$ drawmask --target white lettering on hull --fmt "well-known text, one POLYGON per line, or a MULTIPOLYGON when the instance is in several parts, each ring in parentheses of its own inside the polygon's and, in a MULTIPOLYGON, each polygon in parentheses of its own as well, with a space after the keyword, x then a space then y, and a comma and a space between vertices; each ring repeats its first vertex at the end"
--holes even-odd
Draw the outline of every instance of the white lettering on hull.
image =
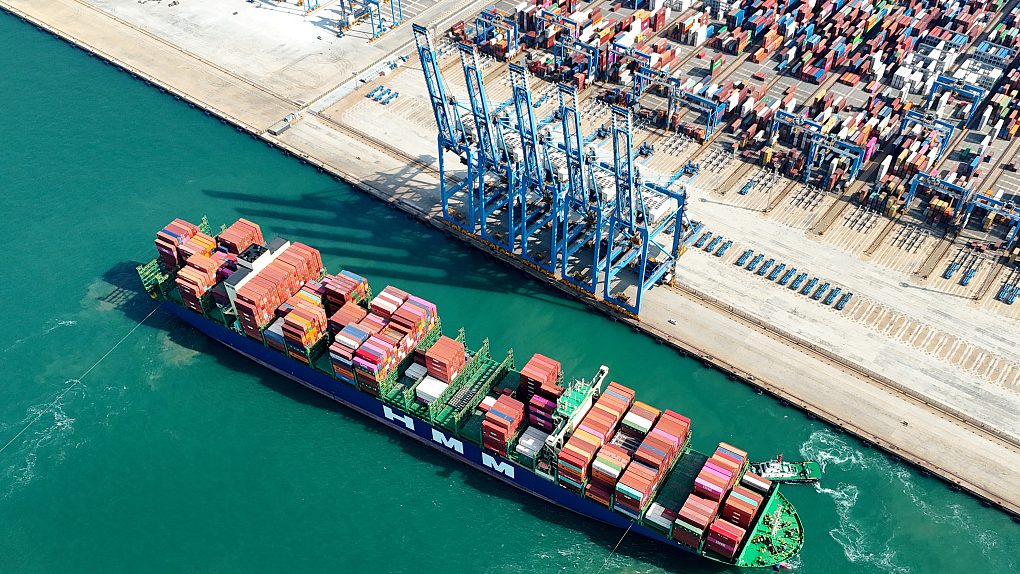
POLYGON ((497 461, 493 456, 483 452, 482 455, 482 461, 484 465, 492 469, 505 475, 509 478, 513 479, 515 470, 513 466, 509 463, 497 461))
POLYGON ((432 440, 437 443, 457 452, 462 455, 464 454, 463 443, 458 439, 451 437, 447 437, 441 432, 433 428, 432 431, 432 440))
POLYGON ((392 410, 389 406, 383 405, 383 413, 385 417, 391 421, 403 423, 408 430, 414 431, 414 419, 409 415, 399 415, 392 410))

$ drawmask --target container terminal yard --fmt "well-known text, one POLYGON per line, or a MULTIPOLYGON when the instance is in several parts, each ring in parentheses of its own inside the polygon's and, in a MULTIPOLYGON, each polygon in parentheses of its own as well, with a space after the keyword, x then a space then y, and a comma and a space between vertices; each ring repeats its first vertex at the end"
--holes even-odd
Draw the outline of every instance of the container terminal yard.
POLYGON ((1018 124, 1017 2, 672 2, 405 2, 184 0, 140 3, 123 0, 0 0, 0 6, 221 121, 266 142, 548 282, 652 337, 804 410, 1017 516, 1020 508, 1020 429, 1020 356, 1015 343, 1020 275, 1017 265, 1018 124))

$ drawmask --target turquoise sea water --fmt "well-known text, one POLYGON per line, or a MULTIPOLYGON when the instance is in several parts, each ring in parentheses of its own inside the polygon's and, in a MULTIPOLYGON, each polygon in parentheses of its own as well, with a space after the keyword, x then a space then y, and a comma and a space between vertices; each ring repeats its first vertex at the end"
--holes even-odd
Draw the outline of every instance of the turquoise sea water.
MULTIPOLYGON (((708 452, 720 439, 745 448, 755 458, 809 456, 822 462, 826 474, 820 486, 790 486, 783 489, 804 518, 807 545, 796 563, 800 572, 831 574, 885 572, 1017 572, 1020 528, 1005 515, 887 458, 624 328, 330 179, 8 15, 0 14, 0 109, 5 110, 0 149, 0 301, 4 327, 0 332, 0 446, 15 439, 0 455, 0 572, 267 572, 412 572, 416 574, 475 572, 599 572, 622 533, 517 492, 258 367, 159 311, 114 348, 155 306, 140 292, 134 266, 155 256, 153 233, 174 217, 228 224, 241 215, 262 224, 265 236, 280 235, 319 247, 328 269, 350 268, 367 276, 377 291, 390 282, 437 303, 447 328, 463 325, 474 348, 487 336, 496 351, 512 347, 519 358, 539 351, 562 361, 567 372, 589 377, 606 363, 613 379, 638 390, 639 398, 658 407, 672 407, 694 419, 695 447, 708 452)), ((720 572, 721 566, 629 535, 606 564, 605 572, 720 572)))

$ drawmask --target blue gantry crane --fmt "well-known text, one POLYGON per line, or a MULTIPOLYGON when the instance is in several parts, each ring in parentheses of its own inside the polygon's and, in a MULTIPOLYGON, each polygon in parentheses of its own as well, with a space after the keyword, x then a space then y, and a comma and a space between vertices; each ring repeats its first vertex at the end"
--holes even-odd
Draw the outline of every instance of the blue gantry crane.
POLYGON ((644 293, 668 273, 674 273, 676 263, 682 253, 681 247, 686 203, 686 191, 671 191, 665 195, 636 180, 633 162, 631 114, 629 110, 616 106, 612 106, 612 128, 614 156, 614 173, 616 185, 616 204, 601 236, 607 240, 606 255, 600 261, 599 269, 603 271, 603 298, 635 314, 639 313, 644 293), (637 272, 636 295, 633 300, 623 293, 614 294, 614 281, 627 266, 632 265, 637 272), (659 237, 665 233, 671 233, 671 245, 663 245, 659 237))
POLYGON ((922 113, 912 109, 907 111, 903 118, 902 118, 898 135, 902 136, 907 129, 911 129, 916 126, 920 126, 924 128, 936 130, 941 136, 938 140, 939 145, 936 160, 942 157, 952 138, 954 131, 953 126, 946 122, 940 119, 933 113, 922 113))
POLYGON ((520 186, 517 191, 521 208, 518 230, 520 241, 520 255, 524 259, 551 273, 556 273, 556 263, 558 259, 558 235, 556 226, 552 225, 552 239, 548 247, 548 258, 542 254, 542 249, 531 244, 537 239, 536 233, 555 219, 559 210, 559 193, 547 179, 544 167, 547 152, 540 146, 539 135, 534 113, 527 71, 519 65, 510 64, 509 71, 517 122, 516 131, 519 137, 524 168, 518 181, 510 183, 520 186))
MULTIPOLYGON (((771 135, 776 136, 781 125, 789 127, 796 144, 802 146, 806 143, 809 149, 802 181, 808 181, 812 170, 816 168, 815 164, 819 158, 819 151, 823 152, 822 161, 830 155, 846 160, 850 165, 846 175, 848 181, 853 181, 859 173, 863 163, 864 151, 857 146, 839 139, 833 135, 822 133, 822 126, 813 120, 792 114, 783 110, 777 110, 773 116, 770 126, 771 135)), ((826 185, 831 173, 826 175, 826 185)))
POLYGON ((668 102, 666 119, 667 127, 681 104, 691 107, 706 114, 706 131, 702 143, 711 137, 720 123, 725 112, 725 103, 719 103, 682 89, 679 79, 671 77, 660 71, 653 69, 644 63, 640 63, 633 77, 632 93, 635 101, 639 100, 651 86, 658 86, 666 92, 668 102))
POLYGON ((509 61, 519 50, 519 33, 516 22, 500 13, 495 7, 491 7, 482 11, 475 19, 474 38, 475 44, 480 45, 491 38, 494 32, 501 32, 506 35, 507 43, 506 57, 509 61))
POLYGON ((377 39, 386 32, 400 25, 403 21, 401 0, 340 0, 339 5, 341 13, 341 18, 338 22, 338 29, 346 30, 368 18, 371 25, 371 36, 370 41, 377 39), (387 2, 390 4, 390 21, 387 27, 383 13, 382 4, 387 2))
POLYGON ((977 111, 980 104, 984 100, 985 91, 981 88, 966 83, 960 80, 939 74, 934 82, 926 100, 925 107, 926 110, 930 109, 933 101, 937 94, 941 94, 943 90, 951 92, 956 97, 961 97, 971 101, 971 110, 968 115, 963 124, 964 128, 969 127, 977 111))
POLYGON ((974 193, 964 209, 964 215, 960 225, 961 229, 965 227, 975 207, 979 207, 983 208, 989 212, 999 215, 1007 219, 1011 228, 1005 242, 1006 250, 1010 249, 1020 232, 1020 209, 1014 201, 1005 201, 991 196, 981 195, 974 193))
POLYGON ((456 101, 447 96, 445 85, 438 64, 438 57, 427 29, 417 24, 413 24, 412 28, 425 79, 430 101, 438 127, 438 158, 440 173, 440 197, 445 220, 471 233, 475 233, 475 221, 469 219, 475 215, 474 199, 475 193, 472 186, 480 179, 475 173, 476 163, 475 154, 466 139, 464 125, 456 101), (459 155, 468 168, 468 176, 459 182, 451 183, 447 173, 446 152, 452 152, 459 155), (466 205, 467 217, 457 217, 458 213, 451 207, 451 200, 461 194, 466 194, 461 200, 466 205))
MULTIPOLYGON (((572 87, 560 84, 558 89, 563 138, 562 150, 565 156, 567 172, 567 190, 560 204, 560 224, 559 247, 561 275, 564 279, 593 294, 597 294, 599 276, 597 272, 600 255, 601 241, 598 235, 609 215, 610 202, 605 202, 595 188, 593 165, 594 159, 585 155, 581 131, 579 106, 576 90, 572 87), (588 274, 573 270, 571 258, 586 245, 591 245, 593 253, 588 274)), ((578 262, 582 269, 590 262, 582 261, 578 262)))
POLYGON ((460 44, 459 49, 468 95, 468 100, 474 127, 467 130, 468 140, 474 143, 476 150, 472 175, 476 179, 471 186, 476 192, 476 197, 470 203, 469 219, 476 223, 482 237, 512 252, 515 248, 517 232, 514 209, 518 188, 504 184, 505 164, 501 161, 506 155, 501 130, 493 121, 484 87, 478 53, 474 46, 460 44), (505 220, 505 229, 493 228, 497 217, 505 220))
POLYGON ((554 47, 554 57, 555 69, 561 69, 572 55, 579 54, 584 56, 587 63, 585 68, 581 70, 588 75, 590 80, 592 81, 605 79, 605 74, 599 71, 597 64, 599 56, 599 51, 597 47, 581 42, 574 38, 565 41, 561 40, 557 41, 554 47))
POLYGON ((945 195, 958 201, 958 205, 965 205, 971 201, 971 189, 945 181, 933 175, 922 172, 914 175, 911 181, 910 186, 905 201, 905 206, 909 207, 916 195, 918 187, 923 188, 939 194, 945 195))

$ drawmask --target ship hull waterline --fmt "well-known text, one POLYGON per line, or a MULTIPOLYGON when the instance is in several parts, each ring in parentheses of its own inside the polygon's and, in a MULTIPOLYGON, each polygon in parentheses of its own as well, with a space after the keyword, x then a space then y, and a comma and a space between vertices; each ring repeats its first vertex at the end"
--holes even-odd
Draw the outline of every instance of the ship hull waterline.
POLYGON ((529 469, 495 453, 484 451, 473 443, 460 439, 376 398, 361 392, 354 387, 232 331, 192 311, 171 302, 164 302, 163 308, 211 338, 255 362, 275 372, 424 444, 429 446, 490 476, 545 501, 593 520, 652 539, 689 554, 731 566, 735 565, 705 554, 701 554, 665 536, 542 478, 529 469))

